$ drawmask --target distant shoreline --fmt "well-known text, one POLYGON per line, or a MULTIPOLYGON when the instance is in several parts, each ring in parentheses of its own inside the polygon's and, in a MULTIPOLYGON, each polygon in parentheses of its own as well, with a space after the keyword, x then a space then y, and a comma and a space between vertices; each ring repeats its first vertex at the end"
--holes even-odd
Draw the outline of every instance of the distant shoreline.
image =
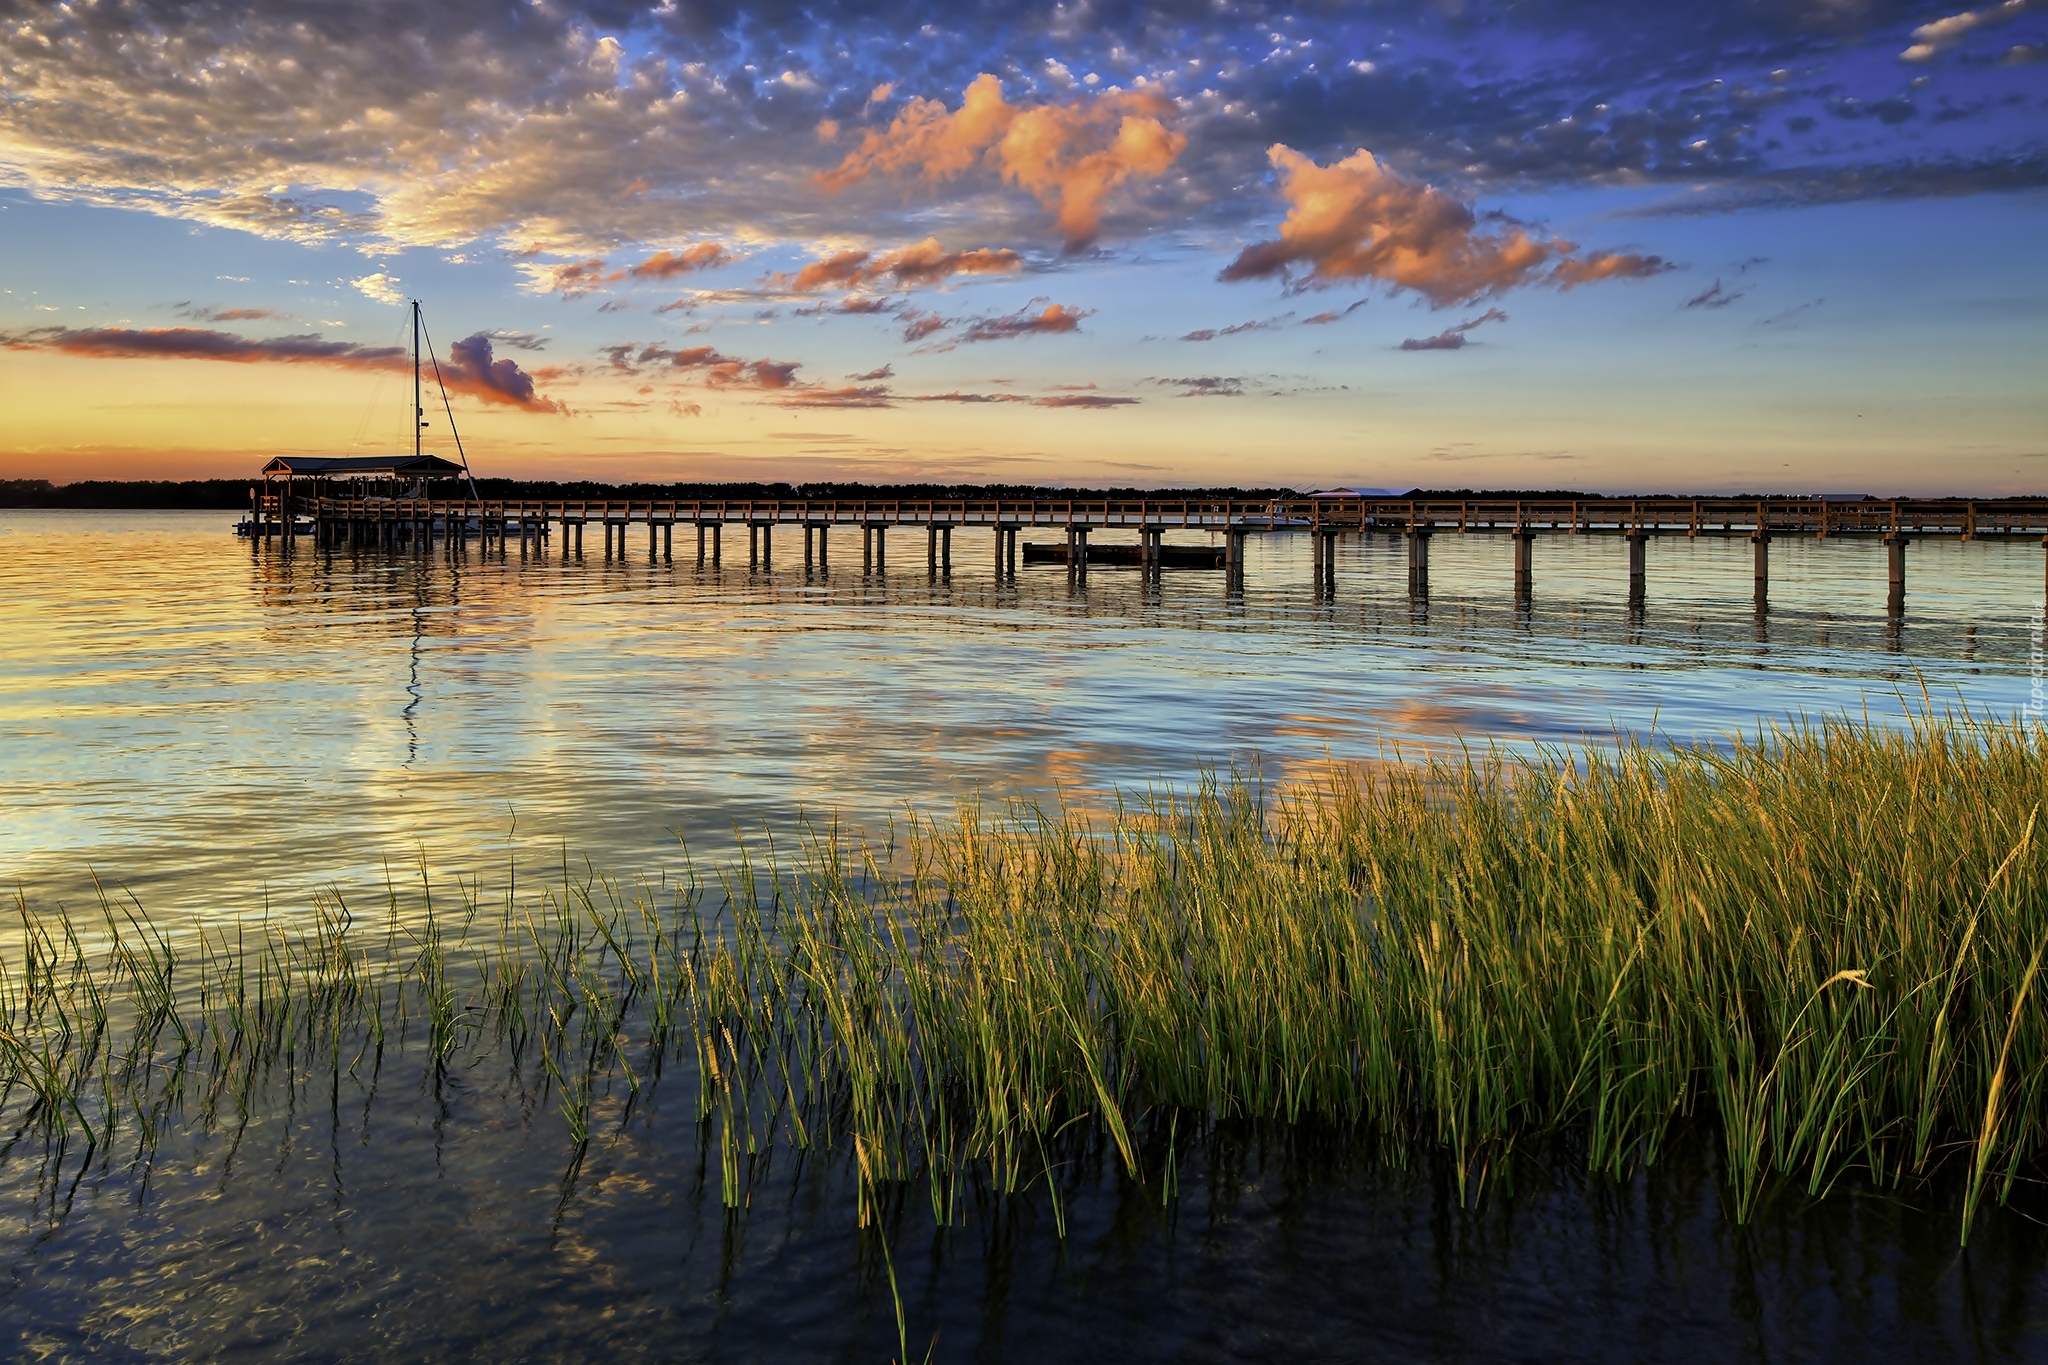
MULTIPOLYGON (((1289 488, 1082 488, 997 484, 907 484, 731 482, 620 483, 479 478, 475 487, 485 499, 783 500, 859 498, 917 500, 1012 498, 1127 499, 1131 498, 1255 500, 1302 497, 1306 491, 1289 488)), ((251 488, 258 478, 175 481, 87 480, 59 484, 45 479, 0 479, 0 509, 201 510, 246 511, 251 488)), ((1558 499, 1710 497, 1715 498, 1785 497, 1787 493, 1618 493, 1541 489, 1412 489, 1394 496, 1439 499, 1558 499)), ((1982 497, 1974 501, 1993 503, 2016 500, 2010 497, 1982 497)))

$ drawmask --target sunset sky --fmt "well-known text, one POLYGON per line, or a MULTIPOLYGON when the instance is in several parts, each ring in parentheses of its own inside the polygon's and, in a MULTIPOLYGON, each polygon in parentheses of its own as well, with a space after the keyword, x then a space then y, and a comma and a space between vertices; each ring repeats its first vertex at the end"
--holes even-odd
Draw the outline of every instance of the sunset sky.
MULTIPOLYGON (((420 297, 473 467, 481 474, 571 478, 1566 487, 1615 491, 2048 492, 2048 0, 2009 0, 1977 9, 1875 0, 1777 0, 1679 5, 1563 0, 1278 6, 1209 0, 1054 5, 703 3, 0 3, 0 477, 241 477, 274 452, 373 453, 409 446, 406 298, 420 297)), ((452 454, 433 398, 428 446, 452 454)))

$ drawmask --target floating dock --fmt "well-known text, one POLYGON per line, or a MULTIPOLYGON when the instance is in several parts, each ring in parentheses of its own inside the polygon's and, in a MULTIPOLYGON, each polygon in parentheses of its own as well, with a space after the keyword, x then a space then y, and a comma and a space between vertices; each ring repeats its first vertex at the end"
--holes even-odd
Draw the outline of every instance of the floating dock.
POLYGON ((988 531, 998 577, 1018 572, 1019 534, 1027 528, 1062 528, 1065 545, 1030 548, 1024 559, 1064 564, 1071 575, 1086 576, 1092 531, 1136 531, 1139 545, 1116 548, 1148 573, 1202 557, 1181 553, 1198 549, 1234 577, 1243 574, 1245 540, 1252 535, 1295 533, 1313 537, 1316 585, 1334 590, 1337 539, 1346 534, 1393 535, 1407 540, 1409 593, 1427 597, 1429 543, 1437 534, 1498 535, 1512 544, 1512 585, 1519 600, 1533 591, 1535 540, 1545 536, 1610 536, 1625 541, 1630 603, 1644 600, 1650 540, 1666 536, 1745 538, 1754 544, 1755 594, 1760 606, 1766 596, 1770 542, 1788 537, 1877 539, 1887 547, 1888 600, 1895 612, 1904 606, 1907 546, 1915 539, 1988 540, 2034 539, 2048 549, 2048 499, 1957 499, 1893 500, 1796 497, 1725 499, 1428 500, 1330 496, 1266 501, 1139 499, 781 500, 549 500, 319 496, 295 499, 288 481, 252 494, 250 516, 238 529, 258 545, 276 539, 286 551, 305 538, 319 551, 429 552, 436 543, 461 548, 471 536, 501 553, 516 539, 522 554, 545 552, 552 540, 566 556, 581 557, 585 526, 601 528, 604 558, 625 557, 630 539, 644 529, 649 559, 672 563, 676 528, 695 529, 697 563, 722 563, 724 529, 746 530, 749 567, 771 566, 776 529, 802 533, 805 568, 827 568, 829 532, 859 530, 864 571, 886 568, 888 531, 924 530, 928 571, 950 573, 954 530, 988 531), (1169 533, 1221 536, 1221 546, 1166 545, 1169 533))

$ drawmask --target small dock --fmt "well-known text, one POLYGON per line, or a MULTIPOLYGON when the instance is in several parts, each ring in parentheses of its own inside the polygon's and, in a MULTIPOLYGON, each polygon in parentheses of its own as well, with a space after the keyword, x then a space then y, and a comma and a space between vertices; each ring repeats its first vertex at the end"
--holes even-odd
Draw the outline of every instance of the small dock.
POLYGON ((679 527, 685 535, 684 555, 702 566, 725 562, 724 531, 746 534, 748 567, 772 567, 776 531, 801 537, 804 568, 829 568, 833 532, 859 533, 862 571, 886 570, 890 533, 924 532, 925 568, 936 575, 952 572, 954 531, 986 532, 997 577, 1016 576, 1020 534, 1028 529, 1060 529, 1066 540, 1046 557, 1080 579, 1088 573, 1092 532, 1136 532, 1137 547, 1120 546, 1115 557, 1149 574, 1206 560, 1241 582, 1248 537, 1300 533, 1314 539, 1313 571, 1318 589, 1335 590, 1338 538, 1349 535, 1397 536, 1407 541, 1407 590, 1418 598, 1429 594, 1429 543, 1439 534, 1496 536, 1508 542, 1502 573, 1519 601, 1533 593, 1539 539, 1552 536, 1609 537, 1622 543, 1630 604, 1643 602, 1655 538, 1743 537, 1754 545, 1754 592, 1760 607, 1767 594, 1770 542, 1789 537, 1876 539, 1886 546, 1888 599, 1894 612, 1904 609, 1908 547, 1915 539, 1981 540, 2031 538, 2048 550, 2048 499, 1853 500, 1804 497, 1733 499, 1428 500, 1330 496, 1266 501, 1143 499, 780 500, 664 501, 295 496, 288 481, 252 493, 250 516, 240 529, 258 549, 271 541, 289 553, 304 539, 318 552, 431 553, 436 544, 458 551, 474 536, 487 551, 583 556, 585 527, 597 527, 605 559, 624 558, 642 534, 650 561, 673 563, 679 527), (1197 533, 1214 552, 1184 555, 1165 538, 1197 533))

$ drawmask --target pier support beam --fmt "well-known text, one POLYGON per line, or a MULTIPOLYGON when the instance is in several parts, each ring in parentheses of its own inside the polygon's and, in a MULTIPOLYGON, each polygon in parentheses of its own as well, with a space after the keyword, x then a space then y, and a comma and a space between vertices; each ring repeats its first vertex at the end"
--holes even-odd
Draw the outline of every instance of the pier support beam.
POLYGON ((722 538, 723 522, 713 522, 711 526, 711 563, 714 568, 722 566, 722 538))
POLYGON ((1334 593, 1335 588, 1335 563, 1338 533, 1335 529, 1318 528, 1313 534, 1315 545, 1315 580, 1318 589, 1334 593))
POLYGON ((772 534, 774 527, 772 523, 765 523, 760 526, 760 565, 763 570, 772 570, 772 534))
POLYGON ((1407 532, 1408 550, 1408 592, 1412 598, 1427 598, 1429 591, 1429 547, 1434 529, 1426 525, 1410 527, 1407 532))
POLYGON ((672 520, 663 524, 662 533, 662 559, 664 563, 672 563, 672 544, 674 524, 672 520))
POLYGON ((822 572, 829 571, 829 553, 828 538, 829 526, 825 524, 819 524, 816 529, 817 551, 817 567, 822 572))
POLYGON ((936 524, 928 524, 927 529, 927 566, 928 576, 936 577, 938 570, 938 551, 939 529, 936 524))
POLYGON ((1906 587, 1905 551, 1909 540, 1904 534, 1895 532, 1885 536, 1884 542, 1887 552, 1887 609, 1889 614, 1896 615, 1903 613, 1906 587))
POLYGON ((803 527, 804 547, 804 567, 807 573, 813 570, 815 566, 815 556, 814 537, 817 529, 813 524, 806 522, 803 527))
POLYGON ((749 569, 756 569, 760 568, 761 552, 760 542, 762 529, 758 523, 748 522, 749 536, 749 569))
POLYGON ((1632 531, 1627 534, 1629 584, 1628 589, 1628 604, 1633 607, 1642 606, 1646 598, 1646 555, 1647 535, 1639 531, 1632 531))
POLYGON ((701 568, 705 565, 707 526, 703 521, 697 521, 695 525, 697 543, 696 552, 696 561, 697 567, 701 568))
POLYGON ((1525 604, 1533 598, 1533 551, 1534 533, 1524 528, 1518 528, 1512 533, 1513 555, 1513 588, 1515 601, 1519 604, 1525 604))
POLYGON ((940 571, 942 576, 949 578, 951 573, 951 538, 953 528, 949 525, 940 528, 940 571))
POLYGON ((1759 610, 1763 609, 1768 599, 1769 557, 1770 536, 1767 528, 1760 527, 1752 536, 1754 571, 1754 601, 1759 610))
POLYGON ((1087 572, 1087 546, 1088 528, 1069 525, 1067 532, 1067 562, 1070 578, 1085 579, 1087 572))

